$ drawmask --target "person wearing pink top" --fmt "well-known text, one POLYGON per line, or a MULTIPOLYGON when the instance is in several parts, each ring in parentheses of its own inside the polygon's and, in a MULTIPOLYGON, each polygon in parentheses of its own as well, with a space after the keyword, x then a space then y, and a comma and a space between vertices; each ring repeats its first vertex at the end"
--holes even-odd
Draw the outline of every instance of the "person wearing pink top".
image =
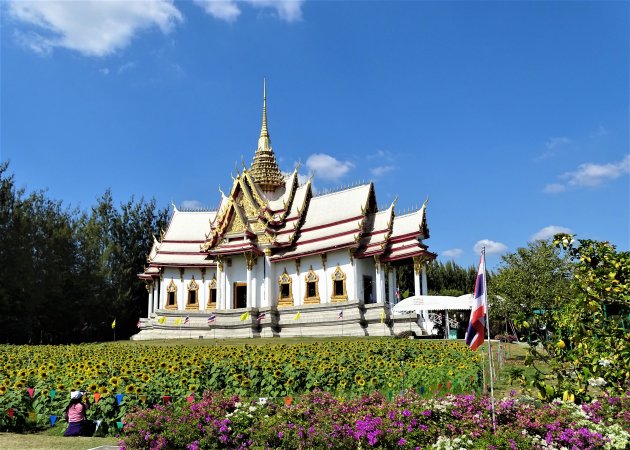
POLYGON ((72 391, 70 401, 66 410, 65 417, 68 423, 68 427, 64 433, 64 436, 90 436, 94 433, 94 428, 91 421, 86 420, 86 412, 89 404, 82 401, 84 392, 80 391, 72 391))

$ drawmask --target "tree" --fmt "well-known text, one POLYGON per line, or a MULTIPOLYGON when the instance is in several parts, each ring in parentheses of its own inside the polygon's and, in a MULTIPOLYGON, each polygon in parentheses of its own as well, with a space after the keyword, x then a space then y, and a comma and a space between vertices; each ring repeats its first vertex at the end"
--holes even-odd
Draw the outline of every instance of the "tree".
POLYGON ((588 240, 581 240, 576 243, 571 235, 559 234, 554 237, 554 244, 573 262, 573 276, 570 284, 569 301, 561 302, 553 309, 545 313, 545 319, 554 332, 553 340, 544 340, 539 333, 533 333, 527 363, 535 367, 540 362, 547 364, 551 371, 546 373, 540 370, 533 383, 539 390, 541 398, 551 400, 561 397, 565 400, 590 401, 593 387, 600 387, 612 394, 620 395, 630 387, 630 276, 630 252, 618 252, 611 243, 588 240), (556 383, 549 383, 554 377, 556 383))
POLYGON ((566 255, 562 255, 560 250, 547 241, 540 241, 530 242, 526 248, 518 248, 516 252, 507 254, 502 257, 502 262, 495 275, 489 282, 489 308, 494 316, 512 320, 518 325, 533 325, 545 327, 545 323, 539 323, 543 313, 557 307, 559 302, 567 301, 570 284, 570 279, 572 275, 572 265, 566 255))

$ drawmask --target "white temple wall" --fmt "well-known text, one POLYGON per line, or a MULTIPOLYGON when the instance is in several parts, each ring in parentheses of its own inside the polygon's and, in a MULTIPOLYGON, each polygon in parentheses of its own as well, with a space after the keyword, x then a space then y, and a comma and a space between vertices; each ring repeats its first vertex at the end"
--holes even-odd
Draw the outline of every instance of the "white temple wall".
POLYGON ((301 258, 301 265, 300 274, 298 282, 303 284, 301 291, 302 298, 300 299, 301 303, 304 303, 304 298, 306 294, 306 277, 312 267, 313 272, 317 275, 319 279, 317 284, 320 301, 320 303, 328 303, 324 297, 324 272, 320 255, 313 255, 311 256, 306 256, 301 258))

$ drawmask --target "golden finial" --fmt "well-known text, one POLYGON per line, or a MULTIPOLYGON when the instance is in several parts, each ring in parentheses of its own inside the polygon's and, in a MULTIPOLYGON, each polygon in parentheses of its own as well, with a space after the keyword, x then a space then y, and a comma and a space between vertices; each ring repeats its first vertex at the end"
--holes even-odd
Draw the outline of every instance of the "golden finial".
POLYGON ((260 137, 269 137, 267 125, 266 99, 266 78, 264 78, 263 81, 263 109, 262 124, 260 137))
POLYGON ((264 79, 263 90, 263 113, 261 133, 258 142, 258 147, 254 156, 252 164, 249 171, 255 181, 264 192, 272 192, 284 184, 284 179, 276 161, 271 145, 267 124, 266 99, 266 79, 264 79))

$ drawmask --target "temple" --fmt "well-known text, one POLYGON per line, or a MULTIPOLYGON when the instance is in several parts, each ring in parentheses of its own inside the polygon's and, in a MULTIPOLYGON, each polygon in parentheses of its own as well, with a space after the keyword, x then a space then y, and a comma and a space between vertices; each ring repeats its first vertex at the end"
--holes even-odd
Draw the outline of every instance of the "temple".
POLYGON ((214 211, 185 211, 174 208, 168 227, 154 243, 147 260, 148 264, 139 277, 146 282, 148 294, 147 317, 140 320, 140 332, 131 339, 312 336, 363 335, 390 335, 408 329, 425 335, 429 326, 427 315, 392 316, 390 305, 397 301, 396 270, 403 264, 413 264, 415 295, 427 294, 425 264, 436 257, 423 242, 430 237, 426 217, 426 202, 418 210, 402 215, 395 215, 395 201, 385 209, 378 210, 373 182, 361 184, 320 195, 313 192, 312 178, 301 184, 298 178, 298 167, 289 174, 283 174, 278 167, 267 126, 266 87, 263 92, 262 127, 251 165, 238 170, 228 194, 221 192, 220 206, 214 211))

